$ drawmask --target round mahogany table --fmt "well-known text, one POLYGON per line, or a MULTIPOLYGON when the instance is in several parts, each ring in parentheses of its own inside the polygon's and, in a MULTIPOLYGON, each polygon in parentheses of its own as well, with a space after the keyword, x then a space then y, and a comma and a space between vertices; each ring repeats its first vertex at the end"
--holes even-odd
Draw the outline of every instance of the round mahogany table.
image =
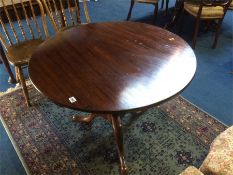
MULTIPOLYGON (((32 82, 39 91, 54 102, 59 105, 77 110, 95 113, 100 113, 112 124, 117 145, 120 162, 120 170, 121 174, 127 174, 127 170, 124 155, 121 129, 120 116, 130 111, 134 112, 140 110, 146 109, 153 105, 156 105, 172 97, 182 91, 191 82, 196 70, 196 58, 192 49, 185 41, 178 36, 161 28, 146 24, 133 22, 107 22, 105 23, 96 23, 83 25, 69 29, 65 31, 57 33, 54 37, 47 40, 37 49, 29 63, 29 75, 32 82)), ((90 122, 96 115, 91 115, 86 117, 75 116, 73 120, 84 122, 90 122)))

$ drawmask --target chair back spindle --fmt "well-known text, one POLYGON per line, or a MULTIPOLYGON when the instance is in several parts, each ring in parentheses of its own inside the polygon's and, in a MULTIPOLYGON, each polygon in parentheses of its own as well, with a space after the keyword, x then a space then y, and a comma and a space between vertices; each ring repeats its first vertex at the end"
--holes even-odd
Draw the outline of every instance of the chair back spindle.
POLYGON ((45 34, 45 38, 49 36, 47 26, 44 17, 45 16, 43 6, 40 0, 0 0, 0 9, 1 7, 0 14, 0 28, 2 28, 2 30, 0 30, 0 40, 6 50, 10 46, 17 44, 24 41, 43 37, 42 30, 43 30, 45 34), (42 25, 43 29, 40 28, 38 15, 41 15, 42 25))
POLYGON ((83 8, 86 22, 89 23, 90 21, 90 19, 87 8, 86 0, 83 0, 83 1, 79 3, 79 1, 77 0, 42 0, 47 13, 49 15, 52 22, 54 26, 56 31, 58 31, 64 28, 70 27, 81 24, 80 9, 80 4, 84 4, 83 5, 83 8))
POLYGON ((22 24, 21 20, 20 20, 18 12, 15 6, 14 0, 11 0, 13 6, 14 12, 16 16, 18 24, 22 34, 23 37, 26 41, 26 35, 23 27, 22 24))

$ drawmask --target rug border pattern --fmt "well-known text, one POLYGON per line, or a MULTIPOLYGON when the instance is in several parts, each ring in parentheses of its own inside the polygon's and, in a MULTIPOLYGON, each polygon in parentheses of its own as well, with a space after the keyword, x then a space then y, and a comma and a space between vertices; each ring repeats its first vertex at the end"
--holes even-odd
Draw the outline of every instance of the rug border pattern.
MULTIPOLYGON (((27 165, 22 155, 19 150, 19 148, 13 138, 3 118, 0 113, 0 119, 7 134, 13 146, 13 147, 17 154, 24 168, 27 175, 31 175, 31 174, 27 165)), ((210 114, 199 107, 192 103, 188 100, 182 96, 180 95, 176 95, 178 96, 185 101, 186 101, 196 108, 202 112, 207 114, 208 116, 214 120, 215 120, 220 123, 226 127, 228 127, 227 125, 220 121, 210 114)), ((0 97, 2 97, 10 93, 12 93, 20 89, 19 85, 14 88, 11 88, 5 92, 0 92, 0 97)), ((182 126, 180 122, 173 119, 173 121, 181 125, 181 128, 187 132, 192 133, 190 134, 194 135, 193 133, 189 131, 184 127, 182 126)), ((205 144, 200 140, 198 139, 203 146, 205 144)))
POLYGON ((189 103, 193 106, 195 107, 204 113, 205 113, 209 116, 223 125, 227 127, 229 127, 229 126, 225 124, 221 121, 219 120, 215 117, 207 112, 203 109, 194 104, 187 99, 185 98, 181 95, 179 95, 181 98, 189 103))
POLYGON ((4 120, 1 115, 0 113, 0 119, 5 130, 13 146, 13 147, 17 154, 20 160, 20 161, 22 164, 27 175, 31 175, 31 174, 27 165, 21 153, 20 153, 19 149, 12 136, 7 126, 6 125, 6 124, 4 120))

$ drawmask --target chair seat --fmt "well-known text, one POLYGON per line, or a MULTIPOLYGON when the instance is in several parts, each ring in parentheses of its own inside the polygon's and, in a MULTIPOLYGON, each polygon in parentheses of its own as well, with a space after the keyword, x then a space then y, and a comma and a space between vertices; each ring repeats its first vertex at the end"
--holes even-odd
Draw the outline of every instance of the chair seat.
MULTIPOLYGON (((219 6, 215 6, 217 7, 203 7, 201 17, 201 19, 211 19, 222 18, 224 14, 224 10, 223 7, 219 6)), ((193 4, 186 2, 184 4, 184 8, 187 12, 196 17, 197 17, 198 12, 199 8, 199 5, 193 4)))
POLYGON ((229 7, 229 9, 232 9, 233 11, 233 1, 232 1, 229 7))
POLYGON ((195 167, 194 166, 190 166, 188 167, 184 170, 184 171, 179 174, 180 175, 204 175, 202 172, 195 167))
POLYGON ((28 63, 32 55, 35 50, 43 41, 42 39, 36 39, 34 40, 28 40, 17 44, 9 47, 7 52, 6 54, 8 59, 11 64, 15 65, 16 66, 29 64, 28 63))
POLYGON ((155 4, 153 3, 158 3, 159 0, 134 0, 135 2, 144 3, 150 3, 155 4))

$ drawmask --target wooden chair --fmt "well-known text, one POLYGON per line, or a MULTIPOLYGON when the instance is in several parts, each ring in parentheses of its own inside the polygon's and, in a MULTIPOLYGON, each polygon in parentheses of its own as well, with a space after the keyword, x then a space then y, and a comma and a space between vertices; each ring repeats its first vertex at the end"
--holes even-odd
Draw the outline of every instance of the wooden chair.
POLYGON ((210 21, 216 21, 217 23, 215 31, 215 36, 212 48, 216 48, 217 43, 220 30, 221 26, 223 20, 227 10, 232 0, 202 0, 198 3, 184 2, 184 10, 189 14, 196 18, 195 25, 194 33, 193 34, 192 45, 193 49, 195 48, 197 36, 198 35, 199 25, 201 20, 210 21))
POLYGON ((0 26, 3 28, 0 31, 0 41, 3 46, 5 50, 6 56, 9 61, 15 68, 16 75, 16 79, 22 86, 27 106, 30 106, 28 91, 26 85, 25 79, 23 73, 23 68, 27 67, 29 61, 35 49, 43 42, 43 38, 45 38, 49 36, 47 27, 46 22, 44 16, 45 16, 42 3, 38 0, 0 0, 1 4, 3 10, 1 11, 0 20, 0 26), (38 19, 37 15, 41 15, 41 19, 38 19), (40 20, 43 23, 40 26, 40 20))
POLYGON ((154 11, 154 22, 155 22, 157 17, 158 11, 158 1, 160 0, 131 0, 131 4, 129 10, 127 18, 128 21, 131 17, 132 10, 135 2, 139 3, 143 3, 152 4, 155 6, 154 11))
POLYGON ((88 23, 90 22, 90 18, 88 12, 87 6, 86 4, 86 0, 81 0, 83 1, 79 3, 79 1, 77 0, 42 0, 44 7, 51 20, 56 31, 64 30, 71 27, 82 24, 81 23, 80 6, 80 4, 83 4, 83 6, 85 17, 86 23, 88 23))

